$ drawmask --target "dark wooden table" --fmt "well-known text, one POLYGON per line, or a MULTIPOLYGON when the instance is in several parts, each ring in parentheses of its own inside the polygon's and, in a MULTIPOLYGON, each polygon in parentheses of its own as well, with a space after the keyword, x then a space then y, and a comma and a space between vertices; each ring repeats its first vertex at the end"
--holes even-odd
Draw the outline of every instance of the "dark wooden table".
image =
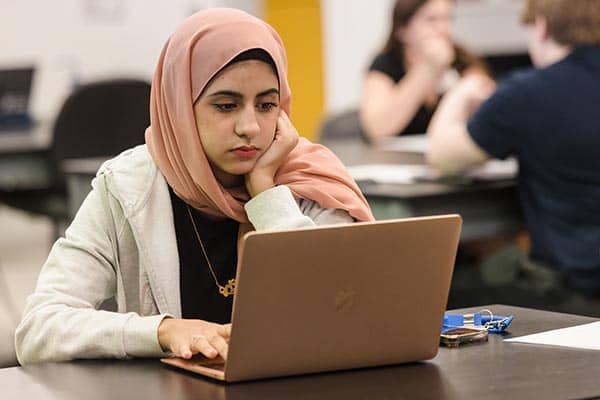
MULTIPOLYGON (((554 399, 592 398, 600 395, 600 352, 596 351, 502 342, 504 338, 592 322, 593 318, 514 307, 494 305, 485 307, 500 315, 512 314, 516 316, 507 336, 491 335, 487 343, 469 345, 455 349, 441 348, 436 358, 430 361, 404 365, 229 384, 224 384, 168 367, 155 360, 135 360, 125 361, 107 360, 81 361, 57 364, 47 364, 0 369, 0 399, 167 399, 171 400, 186 399, 321 399, 325 400, 380 399, 554 399)), ((479 307, 461 311, 476 311, 479 307)))

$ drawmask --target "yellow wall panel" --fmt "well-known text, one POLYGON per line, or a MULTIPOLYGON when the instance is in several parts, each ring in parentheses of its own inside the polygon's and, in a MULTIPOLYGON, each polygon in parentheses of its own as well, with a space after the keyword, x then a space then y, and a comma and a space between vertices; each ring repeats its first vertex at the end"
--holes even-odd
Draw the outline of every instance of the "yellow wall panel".
POLYGON ((264 19, 276 29, 283 39, 288 56, 289 80, 292 92, 292 120, 301 135, 310 139, 315 139, 324 108, 322 44, 320 0, 264 0, 264 19))

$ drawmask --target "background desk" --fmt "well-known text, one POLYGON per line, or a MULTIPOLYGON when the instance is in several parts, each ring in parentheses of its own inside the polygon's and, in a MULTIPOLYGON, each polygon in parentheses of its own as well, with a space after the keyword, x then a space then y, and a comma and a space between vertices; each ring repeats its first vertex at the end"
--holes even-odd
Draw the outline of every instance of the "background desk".
MULTIPOLYGON (((172 400, 185 399, 310 399, 314 400, 393 399, 543 399, 589 398, 600 395, 598 379, 600 375, 600 352, 504 342, 500 335, 491 335, 488 343, 471 345, 455 349, 441 348, 439 354, 432 361, 405 365, 274 379, 226 385, 164 366, 158 360, 108 361, 82 361, 58 364, 46 364, 0 370, 0 386, 3 399, 168 399, 172 400)), ((499 314, 515 314, 516 318, 510 328, 510 337, 592 322, 592 318, 513 307, 492 305, 486 307, 499 314)))
MULTIPOLYGON (((476 240, 514 234, 523 228, 523 222, 515 180, 504 180, 502 181, 476 182, 465 184, 454 184, 438 182, 419 182, 408 184, 384 184, 372 182, 359 182, 360 187, 370 204, 377 219, 384 219, 454 213, 460 214, 464 220, 461 236, 462 241, 476 240)), ((425 161, 423 154, 383 150, 360 141, 347 140, 327 141, 325 145, 332 149, 347 166, 366 164, 394 164, 423 165, 425 161)))
POLYGON ((32 129, 16 131, 0 131, 0 190, 15 190, 44 189, 51 185, 53 177, 48 154, 52 137, 50 124, 38 123, 32 129))
MULTIPOLYGON (((483 239, 513 234, 522 229, 523 223, 514 180, 505 181, 473 183, 468 185, 425 182, 409 184, 379 184, 371 182, 358 182, 361 189, 367 198, 377 219, 385 219, 454 213, 459 213, 463 219, 463 227, 460 239, 464 241, 483 239)), ((383 151, 369 146, 359 141, 341 140, 326 143, 347 166, 373 163, 424 164, 424 156, 419 154, 383 151)), ((104 160, 100 158, 85 159, 67 160, 62 163, 62 169, 65 174, 71 198, 70 203, 74 213, 90 190, 90 181, 104 160)))
POLYGON ((106 157, 97 158, 69 159, 62 161, 60 166, 65 177, 69 196, 69 208, 71 216, 74 216, 85 198, 91 189, 91 181, 104 161, 107 161, 106 157))

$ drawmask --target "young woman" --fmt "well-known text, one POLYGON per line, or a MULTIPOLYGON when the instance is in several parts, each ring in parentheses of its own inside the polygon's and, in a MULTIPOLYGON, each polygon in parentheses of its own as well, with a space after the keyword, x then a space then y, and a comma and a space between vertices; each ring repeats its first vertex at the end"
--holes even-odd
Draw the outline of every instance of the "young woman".
MULTIPOLYGON (((452 16, 454 5, 453 0, 397 0, 393 9, 392 26, 384 49, 374 60, 364 81, 361 105, 361 118, 364 130, 369 138, 374 139, 404 134, 425 133, 442 94, 464 76, 471 74, 479 74, 487 77, 487 69, 481 61, 453 42, 452 29, 452 16)), ((491 79, 486 79, 493 85, 491 79)))
POLYGON ((35 292, 28 298, 24 315, 16 333, 17 356, 21 364, 79 358, 161 356, 170 353, 187 359, 198 352, 208 357, 226 356, 236 269, 238 237, 249 229, 265 230, 369 220, 373 218, 364 197, 339 160, 325 148, 301 139, 289 119, 290 98, 285 51, 277 33, 268 24, 237 9, 209 9, 192 15, 174 32, 162 51, 154 77, 151 96, 151 124, 146 133, 146 144, 129 150, 103 165, 93 183, 93 188, 65 235, 56 242, 41 272, 35 292), (112 296, 117 300, 118 312, 99 311, 101 303, 112 296))

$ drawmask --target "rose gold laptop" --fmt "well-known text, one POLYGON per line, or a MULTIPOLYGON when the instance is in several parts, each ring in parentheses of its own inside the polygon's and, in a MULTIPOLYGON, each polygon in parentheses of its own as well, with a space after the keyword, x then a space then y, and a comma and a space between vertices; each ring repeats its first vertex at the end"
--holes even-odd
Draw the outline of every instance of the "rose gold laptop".
POLYGON ((429 359, 437 354, 443 314, 445 310, 461 227, 461 218, 457 215, 403 219, 278 231, 248 233, 243 239, 237 270, 237 285, 232 314, 232 329, 227 362, 212 361, 200 357, 189 360, 174 358, 161 359, 164 363, 228 382, 262 378, 403 363, 429 359))

